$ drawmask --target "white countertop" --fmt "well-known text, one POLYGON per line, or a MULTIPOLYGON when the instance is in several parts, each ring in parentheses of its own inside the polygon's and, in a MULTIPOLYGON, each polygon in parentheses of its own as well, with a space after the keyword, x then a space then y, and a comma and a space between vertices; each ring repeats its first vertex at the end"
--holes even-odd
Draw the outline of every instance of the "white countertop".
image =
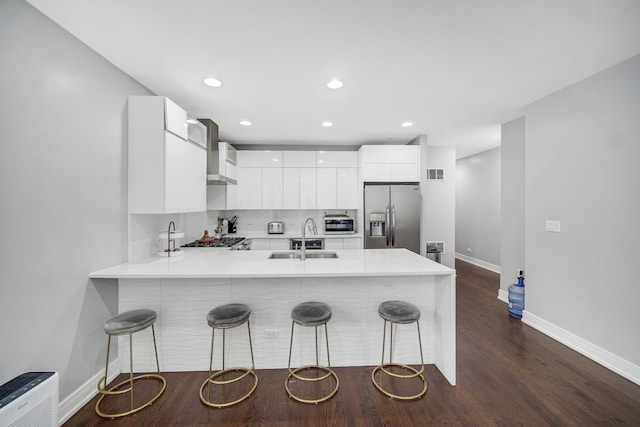
POLYGON ((259 250, 241 251, 219 250, 208 248, 184 248, 184 256, 169 258, 157 257, 138 263, 125 263, 91 273, 89 278, 257 278, 280 277, 324 277, 446 275, 456 274, 454 270, 405 249, 352 249, 331 251, 337 253, 338 259, 308 259, 304 261, 291 259, 267 259, 271 253, 283 251, 259 250))

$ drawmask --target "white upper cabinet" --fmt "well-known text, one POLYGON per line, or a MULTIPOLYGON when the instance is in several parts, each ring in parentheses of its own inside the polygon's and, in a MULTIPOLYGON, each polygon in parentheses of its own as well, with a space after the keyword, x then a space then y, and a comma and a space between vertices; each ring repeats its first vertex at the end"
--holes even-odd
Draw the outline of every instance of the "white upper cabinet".
POLYGON ((261 168, 261 190, 260 192, 262 201, 261 203, 262 209, 283 209, 283 168, 261 168))
POLYGON ((317 209, 317 200, 316 196, 317 190, 317 183, 316 168, 299 168, 300 188, 300 209, 317 209))
POLYGON ((420 147, 416 145, 403 145, 399 146, 393 145, 366 145, 361 147, 360 152, 360 164, 362 180, 366 182, 415 182, 419 181, 419 170, 420 166, 419 161, 420 156, 419 151, 420 147))
POLYGON ((316 170, 317 174, 317 209, 337 209, 337 173, 336 168, 319 168, 316 170))
POLYGON ((270 168, 272 167, 281 168, 283 164, 283 151, 251 150, 237 150, 237 167, 251 167, 270 168))
POLYGON ((131 96, 129 100, 128 182, 128 205, 129 213, 165 213, 198 212, 206 210, 206 151, 203 147, 187 141, 187 131, 186 112, 165 97, 145 96, 131 96))
POLYGON ((238 178, 237 188, 227 187, 227 209, 357 209, 357 165, 358 153, 345 151, 336 152, 294 151, 277 151, 239 150, 237 154, 238 178))
POLYGON ((318 151, 316 156, 317 158, 317 168, 332 167, 358 167, 358 152, 354 151, 318 151))
POLYGON ((227 186, 227 209, 262 209, 262 168, 250 167, 239 167, 237 170, 237 185, 233 186, 227 186))
MULTIPOLYGON (((283 209, 300 209, 300 168, 287 167, 283 169, 283 209)), ((314 188, 314 194, 315 192, 315 186, 314 188)))
POLYGON ((317 168, 317 209, 358 209, 358 189, 357 184, 358 172, 358 168, 330 168, 317 168))
POLYGON ((180 107, 168 98, 163 96, 129 96, 129 128, 143 130, 166 130, 176 135, 185 140, 188 140, 188 131, 187 114, 185 110, 180 107))
POLYGON ((316 167, 316 151, 283 151, 283 167, 316 167))
POLYGON ((237 186, 227 186, 227 209, 283 209, 283 156, 281 151, 266 151, 238 150, 236 170, 237 186))
POLYGON ((337 168, 337 208, 342 209, 357 209, 358 207, 358 168, 354 167, 342 168, 337 168))
POLYGON ((368 163, 387 163, 391 164, 396 163, 417 163, 419 159, 419 145, 363 145, 360 150, 363 162, 368 163))

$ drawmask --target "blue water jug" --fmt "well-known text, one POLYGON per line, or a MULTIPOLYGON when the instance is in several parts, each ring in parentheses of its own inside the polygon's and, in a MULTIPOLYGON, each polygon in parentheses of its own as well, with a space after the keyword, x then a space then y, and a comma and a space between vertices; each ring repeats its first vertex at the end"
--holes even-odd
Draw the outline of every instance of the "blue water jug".
POLYGON ((525 293, 523 271, 518 269, 518 283, 510 285, 508 289, 508 311, 511 316, 518 318, 522 318, 522 313, 524 309, 524 291, 525 293))

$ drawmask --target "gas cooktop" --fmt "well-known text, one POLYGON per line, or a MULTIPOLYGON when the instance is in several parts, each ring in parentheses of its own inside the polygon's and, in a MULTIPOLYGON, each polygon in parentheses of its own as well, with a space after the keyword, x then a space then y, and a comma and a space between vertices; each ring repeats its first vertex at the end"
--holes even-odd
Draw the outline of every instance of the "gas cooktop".
POLYGON ((221 238, 202 242, 198 240, 193 242, 182 245, 182 247, 209 247, 213 248, 230 247, 237 244, 241 242, 246 239, 243 237, 223 237, 221 238))

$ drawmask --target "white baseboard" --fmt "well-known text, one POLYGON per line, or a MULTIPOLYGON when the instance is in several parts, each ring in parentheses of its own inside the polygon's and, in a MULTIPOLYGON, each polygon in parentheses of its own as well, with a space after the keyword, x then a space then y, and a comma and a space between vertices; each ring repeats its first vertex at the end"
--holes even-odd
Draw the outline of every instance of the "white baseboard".
POLYGON ((606 350, 547 321, 525 310, 524 309, 522 322, 534 328, 611 370, 633 382, 640 385, 640 366, 634 364, 606 350))
MULTIPOLYGON (((104 372, 100 371, 65 399, 59 403, 58 414, 59 412, 59 425, 62 425, 93 398, 97 393, 97 385, 104 372)), ((109 378, 107 378, 107 384, 117 377, 120 373, 120 360, 117 358, 109 364, 109 378)))
POLYGON ((497 298, 501 301, 508 304, 508 291, 501 289, 499 289, 497 298))
POLYGON ((496 265, 477 259, 468 256, 460 253, 456 252, 455 257, 458 259, 485 269, 500 274, 500 266, 496 265))

